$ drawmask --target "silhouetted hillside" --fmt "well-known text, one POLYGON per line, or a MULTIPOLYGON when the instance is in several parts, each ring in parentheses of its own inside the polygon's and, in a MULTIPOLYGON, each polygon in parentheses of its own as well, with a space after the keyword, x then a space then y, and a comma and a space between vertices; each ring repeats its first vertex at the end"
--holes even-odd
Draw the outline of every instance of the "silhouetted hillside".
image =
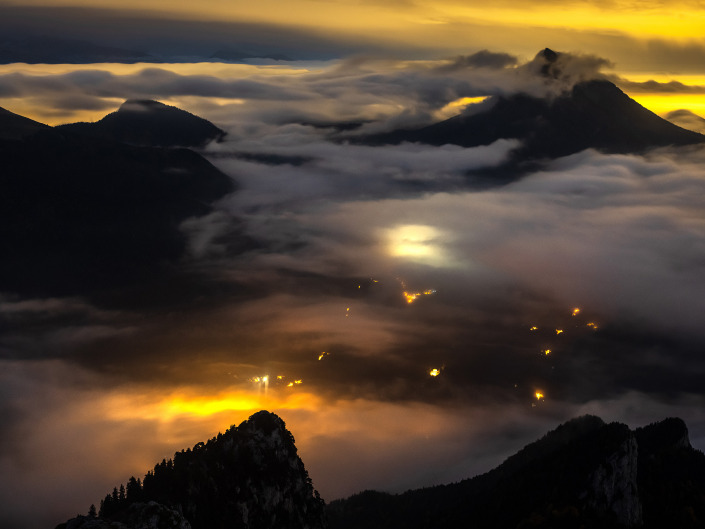
POLYGON ((183 147, 198 147, 215 140, 220 140, 225 136, 225 132, 206 120, 181 109, 151 100, 128 100, 115 112, 109 114, 96 123, 78 123, 59 126, 58 130, 94 137, 98 137, 135 145, 162 147, 178 146, 183 147))
MULTIPOLYGON (((520 139, 523 145, 514 153, 517 160, 553 158, 592 148, 609 153, 627 153, 640 152, 653 147, 674 145, 678 146, 705 142, 705 136, 679 127, 646 109, 630 98, 611 82, 604 80, 591 80, 577 83, 567 92, 552 98, 541 98, 523 94, 494 97, 480 106, 474 105, 464 113, 441 122, 413 130, 400 130, 355 139, 361 143, 376 145, 416 142, 434 145, 453 144, 468 147, 490 144, 499 139, 520 139)), ((559 55, 547 49, 539 54, 549 68, 559 55)), ((549 69, 543 75, 548 75, 549 69)))
MULTIPOLYGON (((60 295, 86 293, 164 276, 165 267, 184 256, 187 240, 179 225, 187 218, 205 215, 212 211, 212 202, 235 190, 233 181, 198 154, 190 150, 132 146, 112 140, 57 130, 10 113, 1 113, 0 121, 14 126, 13 139, 0 139, 0 158, 3 162, 0 178, 0 237, 4 256, 0 263, 0 291, 33 295, 60 295)), ((234 246, 248 247, 252 242, 236 235, 233 239, 234 246)))
POLYGON ((20 140, 41 130, 45 130, 51 127, 37 122, 28 118, 15 114, 5 109, 0 107, 0 140, 20 140))
POLYGON ((617 423, 605 424, 598 417, 586 416, 568 422, 522 450, 488 473, 453 484, 409 491, 398 496, 369 491, 330 503, 327 510, 331 529, 367 529, 403 527, 409 529, 434 528, 438 529, 468 526, 480 528, 536 527, 549 528, 614 528, 635 527, 654 528, 671 527, 688 528, 705 527, 705 456, 690 447, 685 426, 679 419, 670 419, 632 432, 626 425, 617 423))
POLYGON ((199 443, 189 450, 177 452, 172 460, 163 460, 141 480, 132 478, 103 499, 98 513, 72 519, 56 529, 90 529, 112 528, 119 524, 126 529, 153 527, 161 529, 233 529, 244 528, 271 529, 322 529, 326 527, 323 502, 314 488, 302 461, 298 456, 293 437, 279 416, 261 410, 239 425, 230 429, 205 443, 199 443))

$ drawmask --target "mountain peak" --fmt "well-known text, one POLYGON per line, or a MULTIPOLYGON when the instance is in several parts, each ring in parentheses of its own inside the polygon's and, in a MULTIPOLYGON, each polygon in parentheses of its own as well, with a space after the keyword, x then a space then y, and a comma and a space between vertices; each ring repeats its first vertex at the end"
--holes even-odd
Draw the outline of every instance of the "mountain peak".
POLYGON ((147 99, 128 99, 114 112, 109 114, 95 123, 79 123, 61 126, 60 129, 76 133, 96 136, 134 145, 157 147, 200 147, 212 141, 221 141, 227 133, 207 120, 174 106, 147 99))
POLYGON ((542 76, 556 78, 559 76, 560 70, 554 66, 558 61, 560 54, 548 48, 543 49, 534 57, 534 62, 540 63, 539 71, 542 76))
POLYGON ((119 107, 118 112, 133 111, 138 111, 160 110, 167 111, 170 109, 181 110, 176 107, 165 104, 155 100, 145 99, 128 99, 119 107))
POLYGON ((67 522, 63 529, 90 529, 114 527, 113 523, 125 523, 128 529, 151 527, 174 529, 209 529, 217 527, 273 529, 283 527, 290 529, 321 529, 325 527, 323 503, 315 490, 301 460, 297 455, 293 437, 279 416, 263 410, 253 414, 250 418, 207 441, 196 444, 192 449, 175 453, 173 460, 164 460, 145 476, 142 482, 132 477, 120 495, 115 491, 101 502, 100 518, 79 517, 67 522))

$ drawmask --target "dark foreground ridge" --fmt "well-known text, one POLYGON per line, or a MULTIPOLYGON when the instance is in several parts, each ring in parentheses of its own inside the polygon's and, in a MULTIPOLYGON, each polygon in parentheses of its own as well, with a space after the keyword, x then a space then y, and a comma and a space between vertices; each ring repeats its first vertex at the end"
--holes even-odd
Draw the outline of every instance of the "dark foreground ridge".
POLYGON ((439 529, 463 527, 488 528, 632 528, 657 529, 671 527, 696 529, 705 527, 705 455, 691 447, 686 426, 682 420, 673 418, 632 431, 626 425, 617 423, 605 424, 599 417, 585 416, 567 422, 509 458, 504 463, 488 473, 453 484, 409 491, 398 495, 366 491, 345 499, 331 502, 327 509, 331 529, 439 529))
MULTIPOLYGON (((100 133, 100 123, 88 124, 76 131, 69 127, 50 127, 0 108, 0 238, 3 242, 4 253, 0 265, 0 290, 12 294, 40 296, 85 295, 98 296, 105 292, 124 292, 130 285, 168 283, 176 265, 188 254, 187 237, 180 227, 186 219, 202 217, 213 212, 213 202, 236 190, 235 182, 197 152, 183 147, 164 147, 166 136, 156 133, 168 129, 173 118, 189 127, 193 124, 202 124, 211 136, 221 129, 189 113, 156 103, 147 111, 121 110, 105 118, 105 122, 116 125, 114 138, 100 133), (138 145, 141 135, 151 140, 138 145)), ((234 232, 227 237, 235 254, 252 246, 252 242, 234 232)), ((200 132, 195 137, 201 142, 205 136, 200 132)))
POLYGON ((59 525, 55 529, 226 529, 250 528, 265 529, 325 529, 324 502, 314 489, 296 449, 292 435, 278 416, 266 411, 260 411, 238 426, 234 426, 205 443, 199 443, 189 450, 177 452, 172 460, 164 460, 145 475, 143 480, 130 479, 126 485, 116 488, 101 501, 99 512, 92 508, 88 516, 79 516, 59 525))
MULTIPOLYGON (((413 130, 401 130, 355 139, 358 143, 378 145, 414 142, 435 145, 453 144, 468 147, 490 144, 500 139, 520 139, 523 145, 515 153, 515 162, 560 157, 591 148, 607 153, 638 153, 654 147, 690 145, 705 142, 705 136, 677 126, 651 112, 630 98, 611 82, 603 79, 593 79, 576 83, 572 88, 556 97, 541 98, 521 93, 509 96, 495 96, 479 105, 471 105, 464 113, 434 124, 413 130)), ((555 64, 561 54, 545 49, 533 61, 544 66, 539 70, 547 79, 560 75, 555 64)))

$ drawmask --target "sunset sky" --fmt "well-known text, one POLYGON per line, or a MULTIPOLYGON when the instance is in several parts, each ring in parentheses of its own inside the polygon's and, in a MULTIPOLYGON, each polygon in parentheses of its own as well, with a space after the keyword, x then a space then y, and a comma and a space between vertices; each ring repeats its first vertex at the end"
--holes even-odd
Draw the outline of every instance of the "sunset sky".
POLYGON ((52 527, 81 512, 131 476, 141 477, 157 462, 239 423, 260 408, 276 412, 287 423, 315 486, 327 501, 370 488, 394 492, 462 479, 487 470, 565 420, 588 412, 635 427, 673 415, 685 419, 695 447, 705 449, 705 175, 705 149, 659 150, 640 155, 583 152, 553 161, 512 184, 480 191, 467 188, 466 170, 498 167, 518 143, 511 137, 481 147, 407 145, 373 147, 330 141, 330 124, 357 122, 370 133, 440 121, 489 96, 525 93, 544 98, 585 78, 604 77, 658 115, 685 109, 688 126, 705 132, 705 2, 491 2, 236 0, 0 1, 0 57, 11 59, 0 65, 0 107, 50 125, 101 119, 128 98, 155 99, 203 116, 228 132, 225 142, 206 146, 203 155, 240 185, 207 216, 189 219, 181 227, 190 251, 175 266, 185 283, 136 284, 111 297, 79 289, 69 294, 0 292, 0 518, 0 526, 27 529, 52 527), (68 39, 81 41, 82 49, 138 50, 151 61, 134 63, 59 61, 68 39), (535 75, 530 60, 545 47, 566 53, 565 76, 551 85, 535 75), (208 60, 224 48, 261 57, 236 64, 208 60), (33 65, 20 61, 29 51, 58 59, 33 65), (241 236, 259 244, 245 253, 231 250, 241 236))

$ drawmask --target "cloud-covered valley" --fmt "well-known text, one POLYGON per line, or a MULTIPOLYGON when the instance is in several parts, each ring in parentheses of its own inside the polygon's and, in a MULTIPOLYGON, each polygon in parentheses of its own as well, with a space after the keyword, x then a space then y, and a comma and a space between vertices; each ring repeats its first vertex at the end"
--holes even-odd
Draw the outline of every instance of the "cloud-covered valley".
MULTIPOLYGON (((4 523, 21 528, 33 506, 21 497, 51 498, 60 483, 83 483, 47 501, 45 525, 84 510, 130 474, 141 477, 157 460, 211 436, 261 408, 270 408, 286 419, 317 488, 329 500, 367 488, 397 491, 466 477, 486 470, 560 421, 587 412, 638 426, 671 414, 687 419, 694 446, 705 447, 703 330, 701 321, 705 306, 705 152, 701 146, 656 148, 640 154, 605 154, 591 149, 529 167, 520 178, 487 185, 522 142, 510 137, 476 147, 412 144, 369 146, 350 141, 357 135, 426 124, 488 104, 475 98, 521 93, 550 97, 579 81, 598 76, 608 62, 593 56, 567 56, 559 74, 544 76, 536 66, 505 54, 488 52, 438 61, 412 62, 357 58, 330 64, 281 66, 211 65, 31 68, 0 69, 2 106, 18 100, 64 122, 114 108, 115 100, 153 97, 206 117, 229 133, 223 142, 210 144, 200 152, 234 182, 232 191, 180 222, 176 228, 185 242, 157 275, 135 276, 115 287, 40 295, 17 288, 0 296, 0 408, 8 419, 0 439, 0 469, 16 477, 2 488, 4 523), (71 450, 57 455, 51 448, 59 441, 71 450)), ((39 261, 33 271, 53 264, 39 261)))

